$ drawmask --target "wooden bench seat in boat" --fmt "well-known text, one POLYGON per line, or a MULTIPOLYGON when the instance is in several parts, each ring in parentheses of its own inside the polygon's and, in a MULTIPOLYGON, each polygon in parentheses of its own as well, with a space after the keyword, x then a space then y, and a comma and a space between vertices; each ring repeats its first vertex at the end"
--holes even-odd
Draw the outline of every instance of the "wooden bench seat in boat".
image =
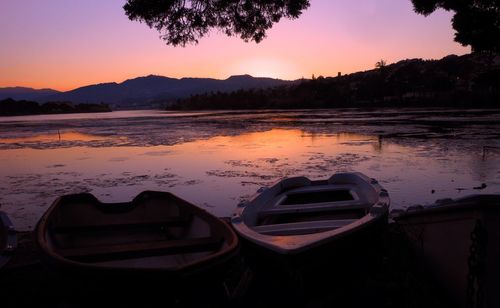
POLYGON ((275 224, 263 225, 252 227, 256 232, 267 235, 288 235, 306 233, 311 233, 334 229, 342 227, 356 221, 358 219, 340 219, 338 220, 321 220, 317 221, 295 222, 291 223, 275 224))
POLYGON ((183 216, 168 217, 160 219, 162 220, 154 221, 124 222, 97 224, 88 225, 86 224, 78 225, 80 224, 64 225, 53 226, 50 230, 56 233, 77 233, 94 232, 111 231, 128 229, 132 229, 152 227, 152 228, 159 227, 180 227, 188 225, 192 220, 192 215, 181 215, 183 216))
POLYGON ((166 255, 170 254, 191 253, 207 251, 218 249, 222 243, 222 239, 217 237, 205 237, 201 238, 196 238, 169 240, 158 242, 145 242, 110 245, 83 247, 75 248, 59 249, 58 253, 64 257, 69 259, 88 262, 101 262, 113 260, 119 260, 166 255))
POLYGON ((281 205, 274 207, 262 210, 258 214, 259 218, 261 218, 273 215, 277 215, 299 213, 327 212, 332 211, 341 211, 363 209, 367 208, 367 203, 364 201, 348 201, 346 202, 335 202, 334 204, 330 203, 316 204, 309 204, 305 207, 303 204, 293 205, 281 205))

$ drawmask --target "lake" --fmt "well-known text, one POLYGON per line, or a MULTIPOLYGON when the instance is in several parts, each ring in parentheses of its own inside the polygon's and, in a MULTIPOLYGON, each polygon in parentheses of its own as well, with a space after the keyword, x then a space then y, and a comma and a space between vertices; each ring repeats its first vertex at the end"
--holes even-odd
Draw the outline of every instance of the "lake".
POLYGON ((471 194, 500 193, 500 109, 451 110, 447 109, 385 109, 381 110, 344 109, 336 110, 173 112, 152 110, 105 113, 0 117, 0 209, 9 214, 18 230, 31 230, 48 206, 59 196, 70 193, 91 192, 103 202, 129 201, 140 192, 146 190, 169 191, 219 216, 230 216, 238 203, 249 199, 259 189, 285 177, 303 175, 313 179, 325 179, 337 172, 358 171, 377 179, 390 193, 392 208, 404 208, 417 204, 430 204, 438 199, 462 197, 471 194))

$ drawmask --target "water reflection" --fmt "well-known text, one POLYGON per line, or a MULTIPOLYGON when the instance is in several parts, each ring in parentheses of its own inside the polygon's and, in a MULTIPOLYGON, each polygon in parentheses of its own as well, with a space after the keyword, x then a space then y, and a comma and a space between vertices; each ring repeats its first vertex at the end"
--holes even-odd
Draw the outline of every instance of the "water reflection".
POLYGON ((107 137, 99 136, 87 134, 76 132, 70 131, 68 132, 60 132, 49 134, 39 134, 27 136, 18 137, 14 138, 0 138, 0 143, 30 143, 39 142, 37 143, 60 141, 82 141, 86 142, 91 141, 107 140, 111 138, 107 137))
MULTIPOLYGON (((61 140, 66 142, 63 147, 59 142, 59 134, 40 134, 36 136, 25 136, 21 133, 14 137, 0 139, 0 143, 19 143, 22 148, 8 147, 0 150, 0 205, 11 215, 19 229, 31 229, 52 201, 60 195, 84 191, 91 192, 105 202, 127 201, 145 189, 170 191, 220 216, 230 215, 237 203, 250 197, 262 186, 269 185, 283 177, 303 175, 315 179, 326 178, 336 172, 359 171, 378 179, 390 191, 393 207, 403 207, 418 203, 425 204, 441 198, 456 197, 472 193, 500 193, 500 155, 492 151, 485 158, 477 145, 456 146, 447 139, 423 139, 413 140, 383 136, 379 134, 340 132, 328 127, 313 129, 308 126, 267 128, 261 125, 253 131, 232 131, 212 125, 215 136, 195 127, 181 130, 168 126, 151 127, 151 122, 144 120, 133 129, 138 137, 161 136, 160 142, 148 142, 146 146, 115 142, 121 138, 128 138, 123 134, 115 136, 75 131, 61 132, 61 140), (186 141, 170 143, 172 136, 186 136, 186 141), (487 186, 480 191, 473 189, 483 183, 487 186)), ((89 131, 102 131, 102 126, 89 131)))

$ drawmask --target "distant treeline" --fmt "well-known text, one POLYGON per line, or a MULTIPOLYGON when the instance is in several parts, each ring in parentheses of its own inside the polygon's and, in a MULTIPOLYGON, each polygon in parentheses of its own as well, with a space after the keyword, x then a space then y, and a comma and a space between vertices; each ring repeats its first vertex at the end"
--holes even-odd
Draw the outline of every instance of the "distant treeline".
POLYGON ((188 110, 205 109, 279 109, 302 108, 373 107, 385 106, 396 107, 441 106, 459 107, 500 106, 500 70, 497 61, 500 57, 484 54, 471 54, 463 56, 448 56, 440 60, 426 60, 418 59, 406 60, 390 65, 378 65, 378 69, 342 76, 325 78, 321 76, 292 85, 267 89, 241 90, 229 93, 218 92, 192 96, 175 102, 167 109, 184 109, 188 110))
POLYGON ((18 100, 18 101, 8 98, 9 99, 0 100, 0 116, 13 116, 26 115, 49 114, 78 113, 105 112, 110 112, 112 111, 107 104, 77 104, 75 105, 69 102, 48 102, 40 105, 36 102, 24 100, 18 100))

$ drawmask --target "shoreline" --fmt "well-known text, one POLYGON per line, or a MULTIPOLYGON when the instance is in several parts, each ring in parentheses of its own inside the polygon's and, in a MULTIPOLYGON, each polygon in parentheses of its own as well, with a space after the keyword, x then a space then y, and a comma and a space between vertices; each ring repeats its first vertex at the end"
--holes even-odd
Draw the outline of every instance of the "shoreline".
MULTIPOLYGON (((0 278, 0 286, 8 295, 6 307, 16 307, 34 305, 43 307, 48 306, 82 307, 83 303, 90 304, 100 302, 118 303, 126 307, 133 307, 139 304, 154 307, 169 304, 174 307, 280 307, 285 305, 295 307, 329 307, 339 305, 343 307, 365 307, 369 305, 379 307, 453 307, 420 263, 409 247, 407 242, 395 224, 389 224, 381 241, 380 250, 375 253, 375 258, 367 260, 367 264, 361 267, 350 264, 344 266, 355 270, 336 275, 327 280, 310 281, 306 286, 281 274, 255 272, 249 268, 244 259, 244 253, 239 263, 234 265, 223 286, 210 286, 200 291, 186 290, 169 298, 163 296, 167 290, 157 293, 162 288, 154 283, 143 281, 140 288, 126 293, 124 289, 115 290, 111 284, 108 289, 93 289, 90 284, 84 291, 47 268, 39 260, 32 232, 19 232, 19 248, 15 251, 12 259, 2 271, 0 278)), ((131 281, 131 285, 139 285, 131 281)))

